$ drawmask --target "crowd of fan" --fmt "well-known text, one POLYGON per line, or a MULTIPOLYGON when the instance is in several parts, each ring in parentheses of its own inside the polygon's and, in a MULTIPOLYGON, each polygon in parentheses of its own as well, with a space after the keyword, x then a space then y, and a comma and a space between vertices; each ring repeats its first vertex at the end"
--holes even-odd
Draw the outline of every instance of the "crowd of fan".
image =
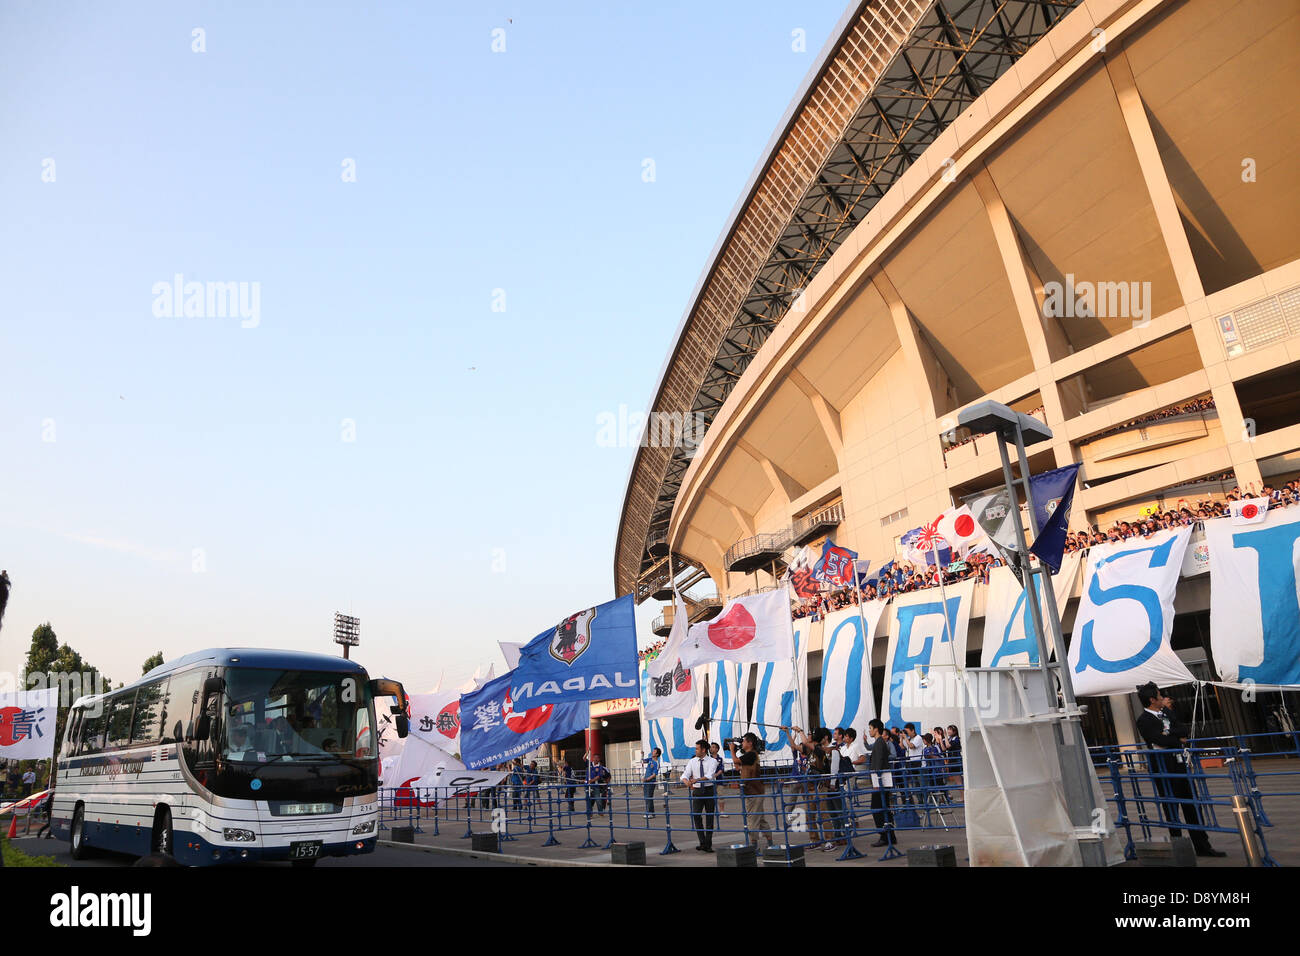
POLYGON ((1294 479, 1279 487, 1266 483, 1259 491, 1252 484, 1245 491, 1235 486, 1221 502, 1208 499, 1186 504, 1180 499, 1177 508, 1141 516, 1132 520, 1115 521, 1105 532, 1096 527, 1089 531, 1080 531, 1067 536, 1065 552, 1085 550, 1094 545, 1140 537, 1149 539, 1160 531, 1185 526, 1192 526, 1202 521, 1230 515, 1232 502, 1255 498, 1267 498, 1269 509, 1285 508, 1300 504, 1300 479, 1294 479))
MULTIPOLYGON (((1300 505, 1300 477, 1276 487, 1268 483, 1258 490, 1253 484, 1244 490, 1236 486, 1221 500, 1205 499, 1190 503, 1180 498, 1177 508, 1136 517, 1129 520, 1117 520, 1105 532, 1096 526, 1090 530, 1067 534, 1065 552, 1085 551, 1095 545, 1138 537, 1149 538, 1162 530, 1194 525, 1203 521, 1229 515, 1232 502, 1252 498, 1267 498, 1270 510, 1300 505)), ((869 581, 860 592, 848 586, 807 597, 795 597, 791 604, 792 616, 797 619, 809 618, 816 622, 843 608, 857 606, 860 601, 883 600, 900 594, 937 587, 940 583, 940 571, 933 566, 899 560, 894 562, 891 574, 869 581)), ((944 566, 941 583, 948 584, 971 579, 987 584, 991 570, 1005 563, 995 554, 977 552, 944 566)), ((666 641, 661 639, 640 652, 640 661, 654 660, 666 641)), ((1200 399, 1183 404, 1198 409, 1214 407, 1211 399, 1200 399)), ((1232 480, 1231 472, 1216 480, 1232 480)))
POLYGON ((1212 410, 1216 408, 1213 398, 1207 396, 1180 403, 1139 417, 1112 428, 1095 437, 1102 438, 1134 428, 1155 422, 1191 413, 1212 410))

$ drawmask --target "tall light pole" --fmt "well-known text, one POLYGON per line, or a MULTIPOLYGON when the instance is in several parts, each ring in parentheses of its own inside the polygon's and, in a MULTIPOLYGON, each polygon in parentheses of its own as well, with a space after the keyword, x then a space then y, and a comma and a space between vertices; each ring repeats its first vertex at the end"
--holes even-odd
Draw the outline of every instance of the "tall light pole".
MULTIPOLYGON (((1025 537, 1023 524, 1017 517, 1013 522, 1021 577, 1035 633, 1040 670, 1049 702, 1057 701, 1057 680, 1064 705, 1059 711, 1061 719, 1053 721, 1058 758, 1067 807, 1085 866, 1105 866, 1105 849, 1092 828, 1094 824, 1093 774, 1068 664, 1068 656, 1061 629, 1060 618, 1048 567, 1032 558, 1025 537), (1038 596, 1043 592, 1049 612, 1046 632, 1038 596), (1049 663, 1045 635, 1050 630, 1056 663, 1049 663)), ((1053 438, 1050 428, 1037 419, 996 402, 985 401, 961 412, 957 423, 975 433, 988 433, 997 436, 1005 486, 1013 509, 1019 505, 1015 484, 1023 485, 1031 529, 1036 538, 1040 530, 1029 489, 1029 466, 1025 447, 1053 438), (1014 443, 1021 478, 1013 479, 1007 445, 1014 443)))
POLYGON ((359 642, 359 618, 335 612, 334 617, 334 642, 343 646, 343 655, 345 659, 349 659, 349 650, 351 646, 357 646, 359 642))

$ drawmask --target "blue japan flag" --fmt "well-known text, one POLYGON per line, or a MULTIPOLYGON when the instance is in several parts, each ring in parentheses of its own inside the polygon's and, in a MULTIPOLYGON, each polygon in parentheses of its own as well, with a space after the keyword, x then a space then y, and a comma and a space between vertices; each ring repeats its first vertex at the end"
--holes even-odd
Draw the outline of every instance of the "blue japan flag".
POLYGON ((638 696, 639 670, 633 599, 630 594, 574 614, 539 635, 522 648, 518 666, 512 675, 511 692, 517 706, 532 707, 538 704, 612 699, 638 696))
POLYGON ((533 751, 542 744, 562 739, 587 728, 590 720, 590 709, 586 702, 554 704, 539 704, 528 709, 517 709, 511 695, 511 683, 517 672, 510 672, 485 684, 460 698, 461 729, 460 740, 462 762, 471 769, 477 770, 496 765, 533 751))
POLYGON ((1029 550, 1036 555, 1055 572, 1060 570, 1077 475, 1081 465, 1076 463, 1058 469, 1031 476, 1029 482, 1030 498, 1039 532, 1029 550))

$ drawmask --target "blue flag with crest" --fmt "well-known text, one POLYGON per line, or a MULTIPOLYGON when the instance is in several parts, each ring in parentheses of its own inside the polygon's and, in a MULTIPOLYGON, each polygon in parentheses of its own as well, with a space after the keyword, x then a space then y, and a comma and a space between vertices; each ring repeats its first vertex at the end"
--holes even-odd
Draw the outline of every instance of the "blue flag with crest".
POLYGON ((516 706, 531 707, 541 704, 636 697, 639 692, 639 668, 633 598, 628 594, 609 602, 575 613, 537 636, 521 649, 518 665, 513 673, 511 691, 516 706))
POLYGON ((1077 462, 1054 470, 1030 476, 1029 483, 1030 500, 1039 532, 1029 550, 1038 557, 1055 572, 1060 570, 1077 475, 1081 466, 1077 462))

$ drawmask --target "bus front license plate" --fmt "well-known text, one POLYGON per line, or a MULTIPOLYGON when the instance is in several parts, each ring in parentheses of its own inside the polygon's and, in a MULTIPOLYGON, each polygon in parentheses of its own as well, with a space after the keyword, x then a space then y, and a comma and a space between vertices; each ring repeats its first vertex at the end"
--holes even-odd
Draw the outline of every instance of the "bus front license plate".
POLYGON ((310 859, 319 857, 320 852, 322 845, 322 841, 301 841, 290 843, 289 856, 290 859, 310 859))

